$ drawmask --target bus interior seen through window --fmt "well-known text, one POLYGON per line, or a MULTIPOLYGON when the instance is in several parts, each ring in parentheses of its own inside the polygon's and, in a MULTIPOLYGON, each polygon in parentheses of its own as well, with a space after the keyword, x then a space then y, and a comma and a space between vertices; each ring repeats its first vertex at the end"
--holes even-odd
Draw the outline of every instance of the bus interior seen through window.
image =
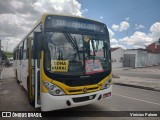
POLYGON ((74 74, 83 75, 85 72, 85 68, 84 67, 86 63, 85 61, 91 61, 89 60, 97 61, 97 65, 98 63, 101 67, 102 65, 102 71, 105 71, 110 69, 110 62, 109 47, 109 42, 107 42, 107 38, 100 38, 96 36, 86 35, 77 34, 73 34, 57 32, 46 32, 45 37, 46 42, 45 47, 45 66, 47 70, 51 72, 56 72, 52 70, 53 66, 52 61, 57 60, 65 60, 69 62, 68 68, 69 66, 69 68, 67 72, 57 72, 55 73, 62 74, 74 74))

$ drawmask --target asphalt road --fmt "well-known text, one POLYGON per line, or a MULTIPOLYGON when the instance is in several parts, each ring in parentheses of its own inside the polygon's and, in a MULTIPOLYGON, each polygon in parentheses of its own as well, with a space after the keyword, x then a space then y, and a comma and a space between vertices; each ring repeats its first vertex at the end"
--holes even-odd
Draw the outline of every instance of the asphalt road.
POLYGON ((113 74, 121 76, 125 76, 136 77, 149 78, 156 79, 160 79, 160 74, 154 74, 154 72, 144 72, 138 71, 124 70, 113 70, 113 74))
MULTIPOLYGON (((123 86, 113 85, 113 93, 112 98, 107 101, 103 101, 89 105, 85 106, 68 109, 70 111, 160 111, 160 92, 146 90, 142 89, 127 87, 123 86)), ((17 83, 14 75, 12 71, 12 68, 7 68, 6 70, 5 68, 3 79, 0 83, 0 111, 38 111, 41 109, 36 109, 34 108, 28 103, 26 91, 17 83)), ((130 119, 131 120, 150 120, 152 119, 159 120, 159 118, 153 117, 154 118, 148 117, 150 118, 140 117, 128 117, 130 118, 124 117, 118 117, 120 118, 114 117, 109 117, 107 119, 124 120, 130 119)), ((74 119, 79 120, 79 119, 90 120, 95 120, 97 119, 102 120, 106 120, 106 119, 106 117, 91 117, 87 116, 89 117, 82 117, 54 118, 57 119, 62 119, 66 120, 66 119, 70 120, 74 119)), ((62 117, 65 111, 61 109, 62 113, 62 117)), ((11 119, 22 119, 20 118, 8 118, 11 119)), ((32 118, 24 118, 29 120, 32 118)), ((36 118, 39 119, 43 119, 41 118, 36 118)), ((52 113, 54 114, 54 110, 52 113)), ((52 118, 48 118, 46 119, 50 119, 52 118)))

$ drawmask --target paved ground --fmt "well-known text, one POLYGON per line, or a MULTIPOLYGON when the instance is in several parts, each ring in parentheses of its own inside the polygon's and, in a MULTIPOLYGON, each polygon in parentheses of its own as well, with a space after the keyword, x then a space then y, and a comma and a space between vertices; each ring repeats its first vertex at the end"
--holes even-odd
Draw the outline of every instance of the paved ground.
MULTIPOLYGON (((160 92, 147 90, 130 87, 123 86, 113 85, 113 94, 112 98, 107 101, 101 101, 101 102, 85 106, 69 109, 69 111, 120 111, 159 111, 160 109, 160 92)), ((41 109, 35 109, 28 103, 26 91, 17 83, 15 77, 13 73, 12 68, 5 68, 3 79, 0 83, 0 111, 38 111, 41 109)), ((134 118, 128 117, 130 118, 118 117, 120 118, 114 117, 107 118, 103 117, 73 117, 65 118, 61 117, 63 118, 55 118, 53 119, 67 120, 65 119, 71 120, 75 120, 73 119, 80 120, 80 119, 87 120, 98 120, 96 119, 103 120, 128 120, 126 119, 135 120, 159 120, 159 118, 155 118, 151 117, 150 118, 138 117, 134 118)), ((65 111, 61 109, 62 113, 62 117, 65 111)), ((32 118, 26 118, 25 119, 29 120, 32 118)), ((40 120, 43 118, 38 118, 36 119, 40 120)), ((16 120, 22 118, 15 118, 16 120)), ((15 119, 13 118, 8 118, 11 119, 15 119)), ((54 114, 54 110, 52 113, 54 114)), ((46 119, 50 119, 52 118, 48 118, 46 119)))
POLYGON ((27 92, 17 83, 13 70, 13 68, 4 68, 3 74, 3 78, 0 82, 0 111, 11 111, 9 110, 17 111, 34 110, 28 103, 27 92))
POLYGON ((113 69, 113 74, 116 74, 114 75, 121 77, 119 78, 113 78, 113 82, 117 84, 123 84, 137 86, 142 88, 146 88, 150 89, 148 88, 155 90, 160 91, 160 66, 152 66, 154 67, 141 68, 133 69, 127 68, 123 68, 113 69))

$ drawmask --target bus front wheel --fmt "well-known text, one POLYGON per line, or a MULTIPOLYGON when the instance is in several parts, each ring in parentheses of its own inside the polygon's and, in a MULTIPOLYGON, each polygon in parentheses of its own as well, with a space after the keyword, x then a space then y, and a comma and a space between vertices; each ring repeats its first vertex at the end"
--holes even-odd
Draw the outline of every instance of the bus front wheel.
POLYGON ((21 83, 20 82, 18 79, 18 75, 16 70, 16 79, 17 83, 21 83))

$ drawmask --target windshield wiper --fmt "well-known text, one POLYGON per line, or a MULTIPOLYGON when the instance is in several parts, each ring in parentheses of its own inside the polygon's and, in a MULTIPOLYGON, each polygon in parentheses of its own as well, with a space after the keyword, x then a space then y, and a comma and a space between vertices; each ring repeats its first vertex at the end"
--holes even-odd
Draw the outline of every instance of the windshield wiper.
POLYGON ((96 53, 95 52, 95 47, 94 42, 95 41, 91 40, 93 51, 94 56, 93 60, 95 60, 96 53))
POLYGON ((73 42, 68 35, 69 34, 64 33, 65 36, 68 41, 75 50, 75 46, 73 42))
POLYGON ((104 47, 103 45, 104 58, 106 58, 106 60, 108 56, 107 49, 108 48, 107 43, 106 44, 103 40, 104 47))
POLYGON ((74 36, 75 46, 76 44, 76 48, 78 55, 80 61, 80 56, 78 47, 77 42, 75 37, 74 36))
POLYGON ((64 34, 66 38, 73 48, 77 51, 79 59, 80 60, 79 50, 78 47, 77 42, 75 36, 73 40, 73 37, 68 33, 64 33, 64 34))

